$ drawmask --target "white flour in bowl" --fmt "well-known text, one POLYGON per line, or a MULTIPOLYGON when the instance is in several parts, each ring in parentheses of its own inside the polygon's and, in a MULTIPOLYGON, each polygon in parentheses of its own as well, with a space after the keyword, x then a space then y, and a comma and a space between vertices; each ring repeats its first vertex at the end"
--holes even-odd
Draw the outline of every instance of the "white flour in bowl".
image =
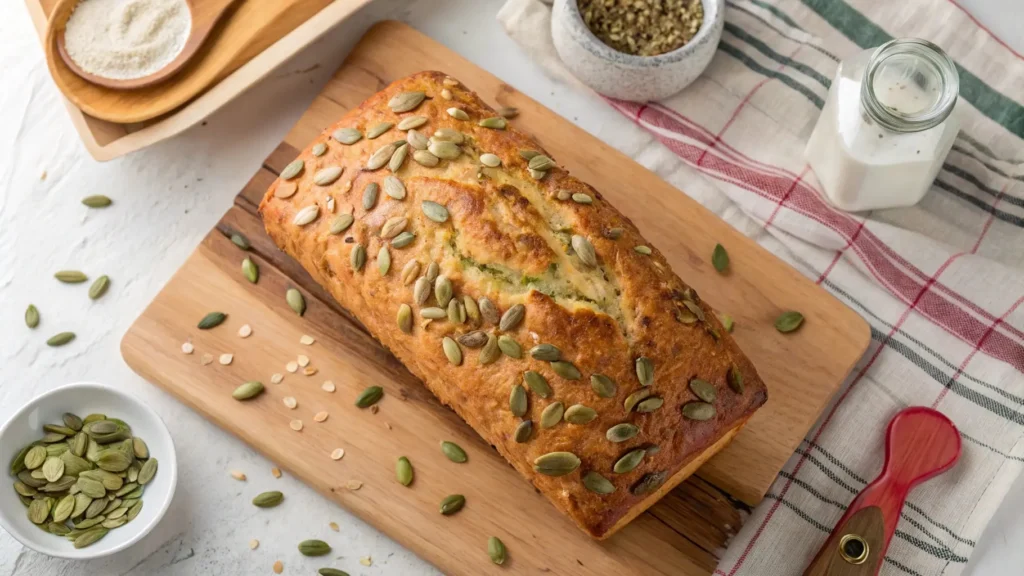
POLYGON ((191 30, 191 14, 185 0, 83 0, 77 6, 67 22, 65 32, 65 47, 70 58, 84 71, 100 77, 124 80, 144 77, 157 72, 173 60, 183 48, 191 30))

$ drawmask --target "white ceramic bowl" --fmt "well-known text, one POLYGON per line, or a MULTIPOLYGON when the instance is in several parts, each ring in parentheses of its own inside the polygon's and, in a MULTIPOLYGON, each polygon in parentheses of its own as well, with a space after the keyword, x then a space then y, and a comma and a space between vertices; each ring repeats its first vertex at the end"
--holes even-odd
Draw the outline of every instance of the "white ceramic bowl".
POLYGON ((699 76, 710 62, 717 48, 724 25, 724 0, 703 0, 704 19, 696 35, 687 43, 676 50, 655 56, 636 56, 617 51, 599 40, 585 24, 578 10, 577 0, 555 0, 552 15, 552 37, 556 50, 564 64, 578 79, 599 93, 612 98, 643 102, 662 99, 679 92, 699 76))
POLYGON ((22 407, 0 430, 0 461, 5 479, 0 485, 0 525, 20 542, 31 549, 51 556, 75 559, 97 558, 125 549, 145 536, 159 521, 168 509, 176 487, 177 467, 173 442, 165 425, 155 412, 137 399, 109 386, 88 382, 65 385, 35 398, 22 407), (123 420, 131 426, 133 434, 144 439, 152 456, 158 459, 158 472, 144 490, 142 510, 134 520, 109 532, 104 538, 85 548, 75 549, 71 541, 44 531, 30 522, 25 507, 12 487, 14 480, 10 475, 9 464, 21 448, 43 436, 43 424, 61 423, 62 414, 70 411, 83 418, 92 412, 123 420))

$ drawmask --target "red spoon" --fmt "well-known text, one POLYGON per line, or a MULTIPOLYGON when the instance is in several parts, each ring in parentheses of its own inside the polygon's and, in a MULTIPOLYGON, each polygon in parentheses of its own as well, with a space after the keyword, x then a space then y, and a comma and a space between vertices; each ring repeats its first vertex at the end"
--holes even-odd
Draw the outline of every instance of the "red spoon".
POLYGON ((854 499, 826 542, 805 571, 803 576, 870 576, 878 573, 895 530, 907 495, 917 485, 951 468, 961 454, 961 437, 953 423, 943 414, 926 407, 911 407, 900 412, 892 420, 887 428, 885 461, 881 474, 854 499))

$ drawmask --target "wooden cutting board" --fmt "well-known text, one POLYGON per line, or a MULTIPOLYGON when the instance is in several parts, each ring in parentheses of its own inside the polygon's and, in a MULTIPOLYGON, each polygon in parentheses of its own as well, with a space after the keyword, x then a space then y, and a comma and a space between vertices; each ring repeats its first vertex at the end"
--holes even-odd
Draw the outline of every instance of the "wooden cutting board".
POLYGON ((716 553, 738 529, 746 506, 756 504, 868 344, 867 323, 828 294, 649 171, 441 45, 401 23, 382 22, 369 31, 310 108, 237 197, 235 204, 125 335, 121 350, 130 367, 224 428, 245 440, 279 465, 451 575, 552 573, 562 575, 625 574, 705 575, 714 568, 716 553), (517 106, 522 112, 513 124, 535 135, 560 164, 596 187, 665 253, 673 268, 711 304, 736 318, 735 336, 769 386, 769 400, 728 448, 703 466, 700 471, 607 542, 594 542, 577 530, 450 410, 445 408, 264 234, 255 206, 278 173, 320 131, 392 80, 425 69, 443 70, 461 80, 495 106, 517 106), (786 309, 799 309, 808 319, 799 332, 783 336, 773 329, 773 320, 786 309), (360 390, 374 383, 387 390, 377 413, 352 406, 360 390), (264 381, 268 392, 252 402, 238 403, 229 394, 241 381, 264 381), (488 561, 486 539, 498 535, 508 547, 510 561, 500 568, 488 561), (394 481, 394 461, 409 456, 416 470, 416 481, 408 489, 394 481), (468 464, 453 465, 440 454, 439 441, 454 440, 469 452, 468 464), (723 278, 708 263, 716 241, 729 249, 732 271, 723 278), (453 492, 467 496, 466 508, 451 518, 438 514, 439 500, 453 492), (309 308, 301 318, 285 304, 284 291, 294 286, 304 293, 309 308), (212 310, 227 312, 227 322, 211 331, 196 330, 197 320, 212 310), (287 373, 284 366, 301 354, 309 357, 316 374, 287 373), (247 255, 261 267, 258 284, 249 284, 239 267, 247 255), (251 252, 240 251, 223 233, 240 230, 253 243, 251 252), (253 335, 244 340, 236 333, 243 324, 251 324, 253 335), (220 365, 216 359, 222 352, 235 354, 231 365, 220 365), (296 398, 299 406, 291 411, 281 402, 287 395, 296 398), (338 446, 347 454, 335 463, 328 456, 338 446), (294 418, 305 423, 300 433, 288 428, 294 418), (303 333, 316 337, 312 346, 299 344, 303 333), (286 375, 282 384, 269 383, 274 372, 286 375), (320 387, 328 379, 338 388, 333 394, 320 387), (331 416, 321 424, 312 419, 322 410, 331 416), (188 340, 196 350, 188 356, 180 348, 188 340), (215 357, 211 365, 201 364, 204 353, 215 357), (358 491, 347 487, 351 480, 363 483, 358 491))

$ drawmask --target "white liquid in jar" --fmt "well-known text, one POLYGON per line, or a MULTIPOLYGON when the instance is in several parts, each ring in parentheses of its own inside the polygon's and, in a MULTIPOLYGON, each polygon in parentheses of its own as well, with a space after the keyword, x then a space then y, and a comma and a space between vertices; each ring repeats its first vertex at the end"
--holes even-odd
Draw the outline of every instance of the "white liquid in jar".
MULTIPOLYGON (((818 122, 808 142, 805 155, 829 200, 841 209, 853 211, 914 205, 927 192, 951 147, 958 129, 956 109, 937 126, 914 132, 897 132, 880 125, 864 110, 861 96, 863 71, 873 51, 866 51, 840 65, 818 122)), ((942 98, 941 88, 920 80, 912 62, 901 62, 897 54, 876 71, 872 83, 875 100, 897 116, 912 116, 932 110, 942 98)))

